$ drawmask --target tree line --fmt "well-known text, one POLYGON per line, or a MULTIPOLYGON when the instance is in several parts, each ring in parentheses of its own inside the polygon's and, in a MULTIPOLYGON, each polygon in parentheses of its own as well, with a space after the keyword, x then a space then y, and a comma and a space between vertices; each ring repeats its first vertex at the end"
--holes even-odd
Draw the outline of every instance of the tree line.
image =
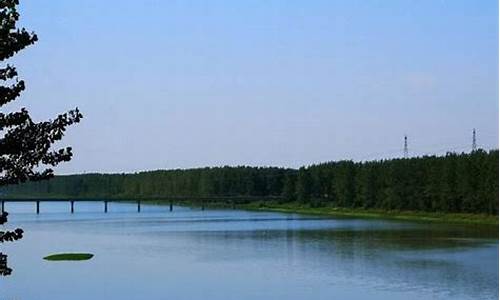
POLYGON ((89 174, 58 176, 49 181, 29 182, 23 184, 3 187, 1 191, 4 197, 26 197, 123 198, 165 198, 177 196, 188 197, 254 197, 262 201, 276 201, 276 197, 281 202, 298 202, 305 205, 318 206, 331 206, 353 208, 370 208, 390 210, 403 210, 498 214, 498 150, 485 151, 479 150, 470 153, 449 153, 444 156, 427 156, 404 159, 400 158, 365 162, 354 162, 349 160, 317 164, 297 169, 270 167, 250 167, 246 166, 230 167, 209 167, 205 168, 149 171, 130 174, 89 174))

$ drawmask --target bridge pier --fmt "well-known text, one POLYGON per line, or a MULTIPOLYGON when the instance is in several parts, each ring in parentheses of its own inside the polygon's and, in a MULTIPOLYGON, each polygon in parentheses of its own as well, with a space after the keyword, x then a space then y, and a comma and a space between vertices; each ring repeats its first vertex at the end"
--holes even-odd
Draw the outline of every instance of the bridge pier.
POLYGON ((70 201, 71 205, 71 212, 73 215, 74 211, 74 201, 72 201, 74 200, 70 201))
POLYGON ((141 209, 141 205, 140 207, 141 203, 139 199, 137 202, 137 212, 140 213, 141 209))
POLYGON ((108 211, 108 201, 104 201, 104 213, 107 213, 108 211))
POLYGON ((173 204, 171 201, 170 204, 169 208, 170 212, 173 211, 173 204))
POLYGON ((36 214, 39 214, 40 212, 40 201, 36 201, 36 214))

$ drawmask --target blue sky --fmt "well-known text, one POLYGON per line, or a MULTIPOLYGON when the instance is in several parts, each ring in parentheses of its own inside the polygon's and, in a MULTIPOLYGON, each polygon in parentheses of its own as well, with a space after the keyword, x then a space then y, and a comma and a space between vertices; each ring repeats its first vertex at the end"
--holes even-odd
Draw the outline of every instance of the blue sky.
POLYGON ((270 165, 295 167, 324 161, 346 159, 363 160, 402 156, 403 135, 408 134, 410 155, 470 149, 472 128, 477 128, 479 147, 498 149, 498 1, 467 1, 367 1, 255 1, 165 1, 155 0, 133 1, 64 1, 23 1, 20 7, 22 25, 38 33, 40 41, 12 60, 27 83, 27 89, 20 101, 10 107, 27 106, 37 120, 45 119, 78 105, 86 117, 82 123, 70 129, 63 143, 74 146, 74 160, 58 168, 58 173, 105 172, 124 172, 152 169, 228 165, 270 165))

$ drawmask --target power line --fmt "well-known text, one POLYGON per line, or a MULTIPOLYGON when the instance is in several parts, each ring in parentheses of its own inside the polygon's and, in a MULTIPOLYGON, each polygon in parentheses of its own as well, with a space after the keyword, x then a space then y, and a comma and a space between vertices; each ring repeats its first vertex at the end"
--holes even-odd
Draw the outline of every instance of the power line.
MULTIPOLYGON (((471 143, 467 146, 466 142, 460 143, 446 143, 441 140, 440 143, 428 145, 420 145, 422 146, 412 144, 412 156, 433 155, 438 155, 444 151, 447 152, 454 152, 459 151, 464 153, 471 149, 471 143)), ((357 157, 356 161, 364 161, 377 160, 390 159, 396 157, 401 157, 397 154, 401 152, 401 148, 394 148, 383 151, 370 153, 357 157)), ((404 137, 403 156, 405 158, 410 158, 409 152, 408 137, 405 133, 404 137)), ((474 127, 472 134, 472 151, 478 151, 477 136, 477 131, 474 127)), ((486 133, 482 132, 482 136, 495 136, 495 133, 486 133)), ((491 148, 497 149, 497 146, 490 147, 491 148)), ((446 140, 446 136, 442 139, 446 140)))

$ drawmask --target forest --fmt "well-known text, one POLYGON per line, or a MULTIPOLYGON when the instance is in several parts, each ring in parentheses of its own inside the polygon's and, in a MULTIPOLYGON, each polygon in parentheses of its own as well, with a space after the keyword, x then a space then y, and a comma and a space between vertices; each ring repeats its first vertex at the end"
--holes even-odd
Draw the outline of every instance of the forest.
POLYGON ((315 207, 328 206, 351 208, 372 208, 388 210, 404 210, 438 212, 498 214, 498 150, 477 150, 470 153, 448 153, 443 156, 428 156, 409 158, 400 158, 362 162, 344 161, 328 162, 302 167, 298 169, 270 167, 227 166, 190 169, 162 170, 142 172, 130 174, 88 174, 57 176, 49 181, 29 182, 18 185, 5 186, 1 188, 1 196, 5 198, 17 197, 104 198, 157 199, 177 196, 188 197, 227 197, 252 197, 261 201, 297 202, 315 207))

